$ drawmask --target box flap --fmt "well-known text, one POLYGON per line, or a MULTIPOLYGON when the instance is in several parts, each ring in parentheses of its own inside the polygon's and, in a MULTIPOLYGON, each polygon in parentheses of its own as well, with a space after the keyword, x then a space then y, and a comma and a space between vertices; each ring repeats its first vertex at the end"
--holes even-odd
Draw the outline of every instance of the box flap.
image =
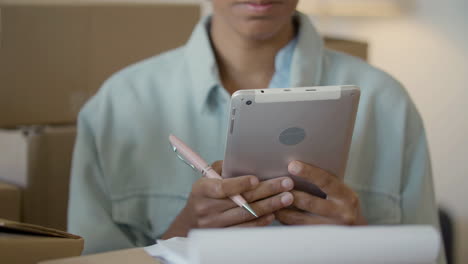
POLYGON ((29 224, 26 224, 0 219, 0 263, 31 264, 35 264, 40 261, 78 256, 81 254, 84 244, 84 240, 80 237, 60 231, 29 224))
POLYGON ((4 231, 4 230, 12 232, 18 232, 25 233, 33 235, 41 235, 45 236, 62 238, 77 239, 83 239, 79 236, 75 235, 62 231, 50 228, 43 227, 41 226, 24 223, 17 222, 4 219, 0 219, 0 231, 4 231))

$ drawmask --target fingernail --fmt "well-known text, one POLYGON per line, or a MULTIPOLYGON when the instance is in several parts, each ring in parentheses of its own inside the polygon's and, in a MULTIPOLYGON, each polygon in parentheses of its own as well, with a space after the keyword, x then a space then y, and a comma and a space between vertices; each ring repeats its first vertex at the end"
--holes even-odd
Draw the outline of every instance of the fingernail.
POLYGON ((293 201, 293 197, 291 193, 287 192, 288 193, 284 193, 281 197, 281 200, 282 204, 286 206, 290 205, 293 201))
POLYGON ((258 185, 259 181, 256 177, 251 177, 250 180, 251 186, 255 186, 258 185))
POLYGON ((294 184, 292 180, 288 178, 283 180, 282 180, 281 184, 284 189, 289 190, 293 188, 294 184))
POLYGON ((298 163, 300 162, 294 161, 290 163, 288 167, 290 173, 295 174, 299 174, 302 169, 302 164, 298 163))

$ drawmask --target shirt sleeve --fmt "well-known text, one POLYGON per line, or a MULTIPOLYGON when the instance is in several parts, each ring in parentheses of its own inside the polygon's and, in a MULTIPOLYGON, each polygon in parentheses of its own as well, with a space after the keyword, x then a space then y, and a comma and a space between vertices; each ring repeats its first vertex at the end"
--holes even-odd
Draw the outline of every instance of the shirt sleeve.
MULTIPOLYGON (((403 169, 401 195, 402 219, 402 224, 411 224, 432 225, 440 232, 437 204, 436 205, 433 182, 430 159, 425 132, 420 116, 412 103, 410 103, 406 123, 406 141, 404 167, 403 169)), ((439 256, 438 263, 442 264, 446 263, 443 243, 441 243, 441 250, 439 256)))
POLYGON ((68 228, 70 232, 79 235, 83 237, 85 241, 84 254, 127 248, 135 246, 130 237, 123 228, 117 225, 112 219, 112 208, 108 193, 106 191, 106 186, 104 176, 101 169, 96 144, 96 139, 93 133, 91 124, 92 110, 87 113, 82 111, 79 117, 77 139, 75 145, 72 168, 68 214, 68 228))

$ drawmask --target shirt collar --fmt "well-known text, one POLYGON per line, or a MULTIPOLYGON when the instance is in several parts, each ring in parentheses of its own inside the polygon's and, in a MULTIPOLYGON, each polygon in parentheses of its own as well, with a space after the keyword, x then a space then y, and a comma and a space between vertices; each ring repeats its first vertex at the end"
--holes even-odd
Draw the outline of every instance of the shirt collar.
POLYGON ((199 110, 202 111, 209 102, 214 90, 218 87, 220 83, 218 69, 211 43, 208 30, 211 17, 207 15, 207 17, 202 18, 195 28, 190 38, 185 47, 185 54, 189 69, 193 86, 197 90, 194 94, 194 99, 199 106, 199 110))
POLYGON ((316 86, 320 85, 320 80, 322 72, 322 65, 324 46, 323 40, 315 28, 307 15, 297 12, 297 15, 299 19, 299 28, 297 38, 297 44, 293 54, 291 66, 291 87, 297 87, 316 86))
MULTIPOLYGON (((221 89, 218 69, 215 57, 211 43, 208 30, 211 17, 207 15, 197 24, 190 38, 185 47, 185 54, 189 69, 193 86, 197 90, 194 94, 194 99, 198 104, 201 112, 209 102, 215 89, 221 89)), ((322 39, 307 16, 299 12, 297 13, 299 25, 295 43, 293 44, 294 50, 290 67, 290 81, 291 87, 316 86, 320 84, 320 78, 322 71, 322 61, 324 45, 322 39)))

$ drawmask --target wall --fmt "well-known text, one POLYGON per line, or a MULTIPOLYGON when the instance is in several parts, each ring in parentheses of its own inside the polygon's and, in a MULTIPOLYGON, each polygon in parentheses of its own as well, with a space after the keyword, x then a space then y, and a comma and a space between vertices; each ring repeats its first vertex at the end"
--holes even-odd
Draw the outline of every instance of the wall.
POLYGON ((457 263, 468 263, 468 207, 467 203, 468 171, 468 112, 465 106, 468 99, 468 19, 466 15, 468 8, 468 0, 415 0, 413 9, 401 17, 391 18, 348 18, 318 19, 317 23, 324 33, 366 40, 370 43, 370 59, 371 63, 391 73, 405 85, 420 111, 426 126, 432 158, 436 192, 438 203, 449 209, 455 218, 456 222, 457 263))

